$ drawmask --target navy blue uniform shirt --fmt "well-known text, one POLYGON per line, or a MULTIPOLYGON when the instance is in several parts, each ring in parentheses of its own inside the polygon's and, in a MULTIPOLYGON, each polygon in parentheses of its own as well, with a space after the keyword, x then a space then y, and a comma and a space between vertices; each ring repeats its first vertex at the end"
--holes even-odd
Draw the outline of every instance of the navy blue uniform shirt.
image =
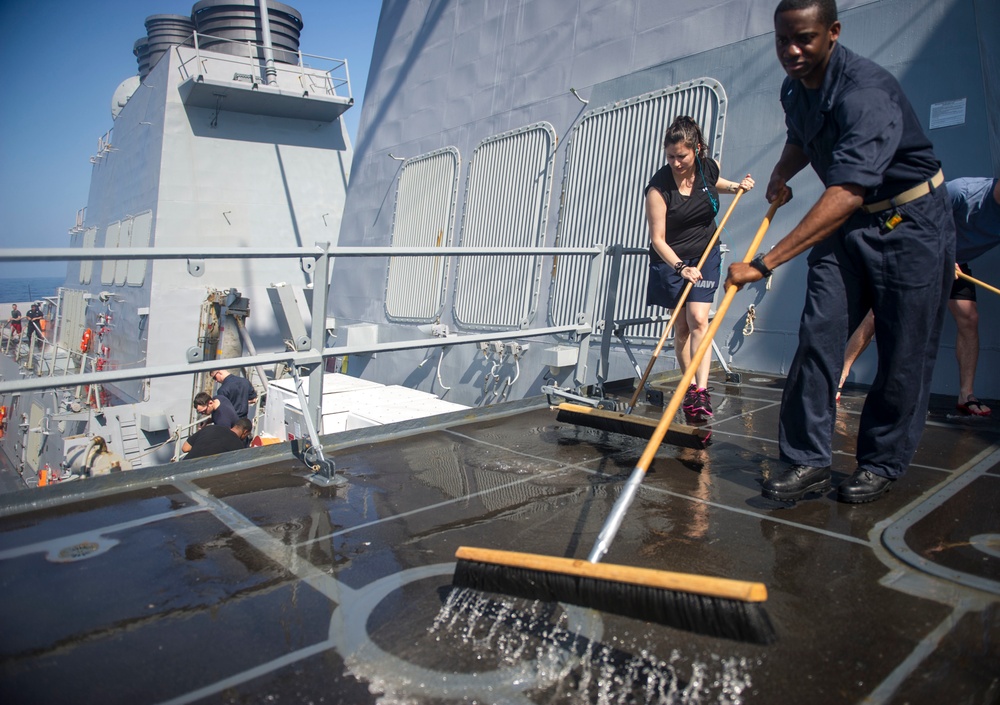
POLYGON ((228 430, 237 422, 239 418, 235 409, 229 399, 223 396, 217 396, 213 398, 221 403, 219 407, 211 412, 212 423, 228 430))
POLYGON ((940 165, 914 111, 896 79, 885 69, 838 44, 833 49, 821 90, 808 90, 797 80, 786 77, 781 88, 781 102, 786 114, 787 142, 803 149, 815 171, 826 187, 845 184, 855 184, 866 189, 865 203, 870 203, 890 198, 935 175, 940 165))
POLYGON ((248 407, 249 403, 256 400, 257 394, 251 382, 245 378, 230 373, 217 388, 217 395, 227 398, 232 404, 239 418, 248 418, 248 407))
POLYGON ((1000 206, 993 197, 997 178, 958 178, 945 183, 952 206, 956 230, 956 262, 967 263, 1000 244, 1000 206))

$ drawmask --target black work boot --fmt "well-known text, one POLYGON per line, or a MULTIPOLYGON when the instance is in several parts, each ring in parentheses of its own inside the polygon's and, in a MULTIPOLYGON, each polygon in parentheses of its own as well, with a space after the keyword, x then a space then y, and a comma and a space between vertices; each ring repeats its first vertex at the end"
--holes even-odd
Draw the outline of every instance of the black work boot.
POLYGON ((819 467, 804 465, 793 465, 782 473, 765 481, 762 486, 762 496, 769 499, 784 501, 794 501, 799 499, 810 492, 824 492, 830 490, 831 472, 830 466, 819 467))
POLYGON ((858 469, 854 474, 838 487, 838 501, 855 504, 871 502, 877 499, 883 494, 889 490, 894 480, 889 478, 878 475, 867 470, 858 469))

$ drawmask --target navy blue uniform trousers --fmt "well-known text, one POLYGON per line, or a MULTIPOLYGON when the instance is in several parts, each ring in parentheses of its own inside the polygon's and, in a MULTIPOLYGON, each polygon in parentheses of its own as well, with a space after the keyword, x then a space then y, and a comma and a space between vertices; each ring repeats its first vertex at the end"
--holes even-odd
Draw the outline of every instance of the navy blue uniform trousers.
POLYGON ((831 465, 836 403, 835 397, 847 339, 871 308, 874 312, 878 363, 877 372, 862 411, 856 449, 858 467, 893 480, 905 473, 923 431, 942 321, 954 275, 954 225, 944 187, 897 209, 905 218, 895 229, 883 232, 880 215, 856 211, 840 230, 814 247, 810 254, 805 306, 801 317, 798 348, 792 363, 783 394, 779 430, 780 456, 787 463, 820 466, 831 465))

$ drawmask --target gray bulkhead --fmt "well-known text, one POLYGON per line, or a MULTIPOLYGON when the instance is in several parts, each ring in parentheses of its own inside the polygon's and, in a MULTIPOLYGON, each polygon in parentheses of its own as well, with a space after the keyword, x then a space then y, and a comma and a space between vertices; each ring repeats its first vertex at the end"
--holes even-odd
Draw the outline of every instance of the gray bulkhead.
MULTIPOLYGON (((566 191, 566 158, 575 130, 594 110, 706 76, 721 83, 726 123, 713 145, 725 177, 735 179, 751 171, 759 186, 739 204, 722 238, 730 249, 727 262, 742 257, 766 210, 764 187, 784 141, 784 124, 777 96, 783 75, 773 52, 772 2, 739 0, 707 4, 697 1, 511 2, 500 5, 461 0, 454 2, 384 2, 362 116, 339 245, 386 245, 400 227, 416 217, 412 202, 399 200, 398 187, 411 161, 446 152, 457 152, 457 188, 438 197, 454 199, 453 210, 439 237, 443 244, 465 244, 459 236, 472 208, 482 208, 467 180, 476 151, 485 140, 544 123, 554 132, 550 201, 539 205, 544 246, 555 244, 565 203, 575 195, 566 191)), ((965 99, 963 123, 928 131, 948 178, 1000 174, 996 82, 1000 51, 987 41, 1000 18, 998 6, 987 0, 882 0, 839 2, 845 46, 882 64, 899 78, 926 129, 937 104, 965 99)), ((786 373, 795 349, 805 276, 804 256, 778 269, 769 288, 752 285, 737 296, 716 339, 725 357, 737 369, 786 373), (743 333, 750 304, 756 313, 752 335, 743 333)), ((386 293, 390 266, 384 259, 335 262, 330 308, 338 323, 338 345, 347 342, 354 324, 375 324, 380 342, 420 336, 421 327, 392 320, 393 292, 386 293)), ((352 357, 350 372, 442 393, 430 365, 421 366, 422 352, 352 357)), ((778 212, 762 246, 767 249, 797 223, 822 191, 819 181, 809 168, 791 181, 797 198, 778 212)), ((986 397, 1000 397, 1000 326, 983 325, 977 390, 986 397)), ((481 352, 468 345, 449 349, 441 365, 443 381, 477 382, 489 372, 481 352)), ((457 320, 455 284, 462 268, 453 265, 445 278, 435 321, 455 332, 482 332, 457 320)), ((955 389, 954 323, 948 318, 933 387, 937 393, 955 389)), ((541 345, 534 344, 522 361, 516 395, 532 392, 544 381, 541 345)), ((546 324, 552 269, 544 265, 536 283, 539 302, 530 323, 546 324)), ((484 299, 515 297, 508 280, 497 279, 479 293, 484 299)), ((973 268, 988 280, 1000 263, 1000 248, 978 259, 973 268)), ((634 375, 619 347, 615 345, 610 380, 634 375)), ((982 320, 1000 317, 1000 303, 988 293, 979 294, 982 320)), ((852 378, 870 382, 875 352, 871 350, 859 361, 852 378)), ((460 398, 458 389, 444 398, 464 403, 483 403, 481 398, 460 398)), ((587 382, 593 382, 597 364, 592 346, 587 382)), ((609 232, 604 245, 635 235, 609 232)), ((669 369, 674 363, 665 352, 656 369, 669 369)), ((645 365, 652 345, 645 345, 638 358, 645 365)), ((488 198, 502 199, 507 195, 499 189, 488 198)), ((633 195, 641 200, 641 182, 633 195)))

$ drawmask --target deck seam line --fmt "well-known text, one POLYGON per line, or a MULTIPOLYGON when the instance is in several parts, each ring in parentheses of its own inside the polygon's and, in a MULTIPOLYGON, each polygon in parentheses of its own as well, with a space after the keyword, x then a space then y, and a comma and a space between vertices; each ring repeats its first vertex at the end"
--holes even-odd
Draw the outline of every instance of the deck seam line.
POLYGON ((572 465, 564 465, 538 475, 534 475, 473 493, 464 495, 440 502, 373 520, 353 526, 344 528, 332 533, 294 544, 295 548, 305 547, 322 540, 345 535, 360 529, 370 528, 388 522, 420 514, 424 512, 445 507, 466 501, 473 498, 490 494, 515 487, 557 473, 568 468, 585 469, 572 465))
POLYGON ((1000 582, 974 575, 936 563, 925 558, 912 549, 906 542, 905 533, 933 510, 938 508, 984 475, 986 470, 995 466, 1000 460, 1000 446, 994 445, 976 456, 954 477, 942 481, 915 500, 872 528, 872 533, 894 559, 911 568, 924 574, 972 589, 994 594, 1000 594, 1000 582))
POLYGON ((658 487, 646 485, 642 485, 638 490, 658 493, 703 504, 714 508, 728 511, 759 519, 763 519, 814 532, 832 538, 871 547, 871 541, 844 534, 837 533, 784 519, 766 514, 710 501, 658 487))
MULTIPOLYGON (((644 484, 639 487, 640 491, 652 491, 700 503, 720 509, 738 513, 757 518, 762 518, 811 531, 834 538, 844 540, 866 546, 872 546, 871 541, 847 535, 835 533, 782 519, 772 517, 768 515, 739 508, 711 502, 687 495, 644 484)), ((559 469, 574 468, 592 475, 606 476, 593 469, 584 466, 579 463, 562 465, 559 469)), ((458 436, 513 452, 518 452, 502 446, 466 436, 449 429, 447 432, 458 436)), ((554 461, 522 453, 518 453, 525 456, 550 463, 554 461)), ((504 485, 481 492, 496 492, 511 485, 504 485)), ((529 478, 510 484, 514 485, 529 481, 529 478)), ((593 461, 583 461, 588 463, 593 461)))
POLYGON ((880 705, 889 701, 896 691, 927 657, 934 653, 943 639, 958 623, 968 611, 968 607, 963 604, 953 610, 929 633, 922 639, 917 644, 907 657, 896 666, 893 670, 870 694, 860 701, 859 705, 880 705))
POLYGON ((185 705, 219 693, 230 687, 234 687, 320 653, 335 648, 334 642, 328 639, 289 653, 205 686, 165 701, 161 701, 158 705, 185 705))
MULTIPOLYGON (((780 442, 776 439, 721 429, 716 428, 715 421, 711 426, 713 434, 717 433, 723 435, 755 440, 765 443, 776 445, 780 442)), ((918 463, 911 463, 908 467, 918 468, 948 473, 961 472, 961 467, 953 469, 937 466, 918 463)), ((855 453, 836 449, 831 452, 836 456, 855 457, 855 453)), ((720 420, 720 424, 733 419, 739 418, 745 414, 739 414, 720 420)), ((947 428, 951 427, 946 425, 947 428)))
POLYGON ((53 546, 63 547, 98 536, 103 538, 106 534, 115 533, 193 513, 208 512, 208 508, 198 502, 198 506, 184 508, 170 512, 163 512, 133 520, 64 535, 43 541, 4 550, 0 550, 0 560, 6 560, 35 553, 49 551, 53 546))
POLYGON ((317 537, 292 545, 296 548, 304 547, 321 540, 341 536, 360 529, 368 528, 399 519, 463 502, 473 498, 501 491, 572 469, 594 474, 597 472, 584 467, 582 463, 589 463, 596 459, 572 463, 559 463, 559 461, 534 455, 466 435, 450 429, 441 429, 444 433, 453 435, 468 441, 492 447, 549 465, 557 465, 551 469, 542 473, 525 477, 487 489, 390 516, 384 517, 343 529, 321 537, 317 537))
POLYGON ((178 480, 174 484, 177 489, 200 503, 204 503, 218 520, 268 558, 284 568, 291 574, 305 582, 338 605, 343 603, 342 595, 351 600, 358 591, 333 577, 306 559, 296 553, 296 545, 282 542, 227 503, 213 496, 209 492, 188 481, 178 480))

